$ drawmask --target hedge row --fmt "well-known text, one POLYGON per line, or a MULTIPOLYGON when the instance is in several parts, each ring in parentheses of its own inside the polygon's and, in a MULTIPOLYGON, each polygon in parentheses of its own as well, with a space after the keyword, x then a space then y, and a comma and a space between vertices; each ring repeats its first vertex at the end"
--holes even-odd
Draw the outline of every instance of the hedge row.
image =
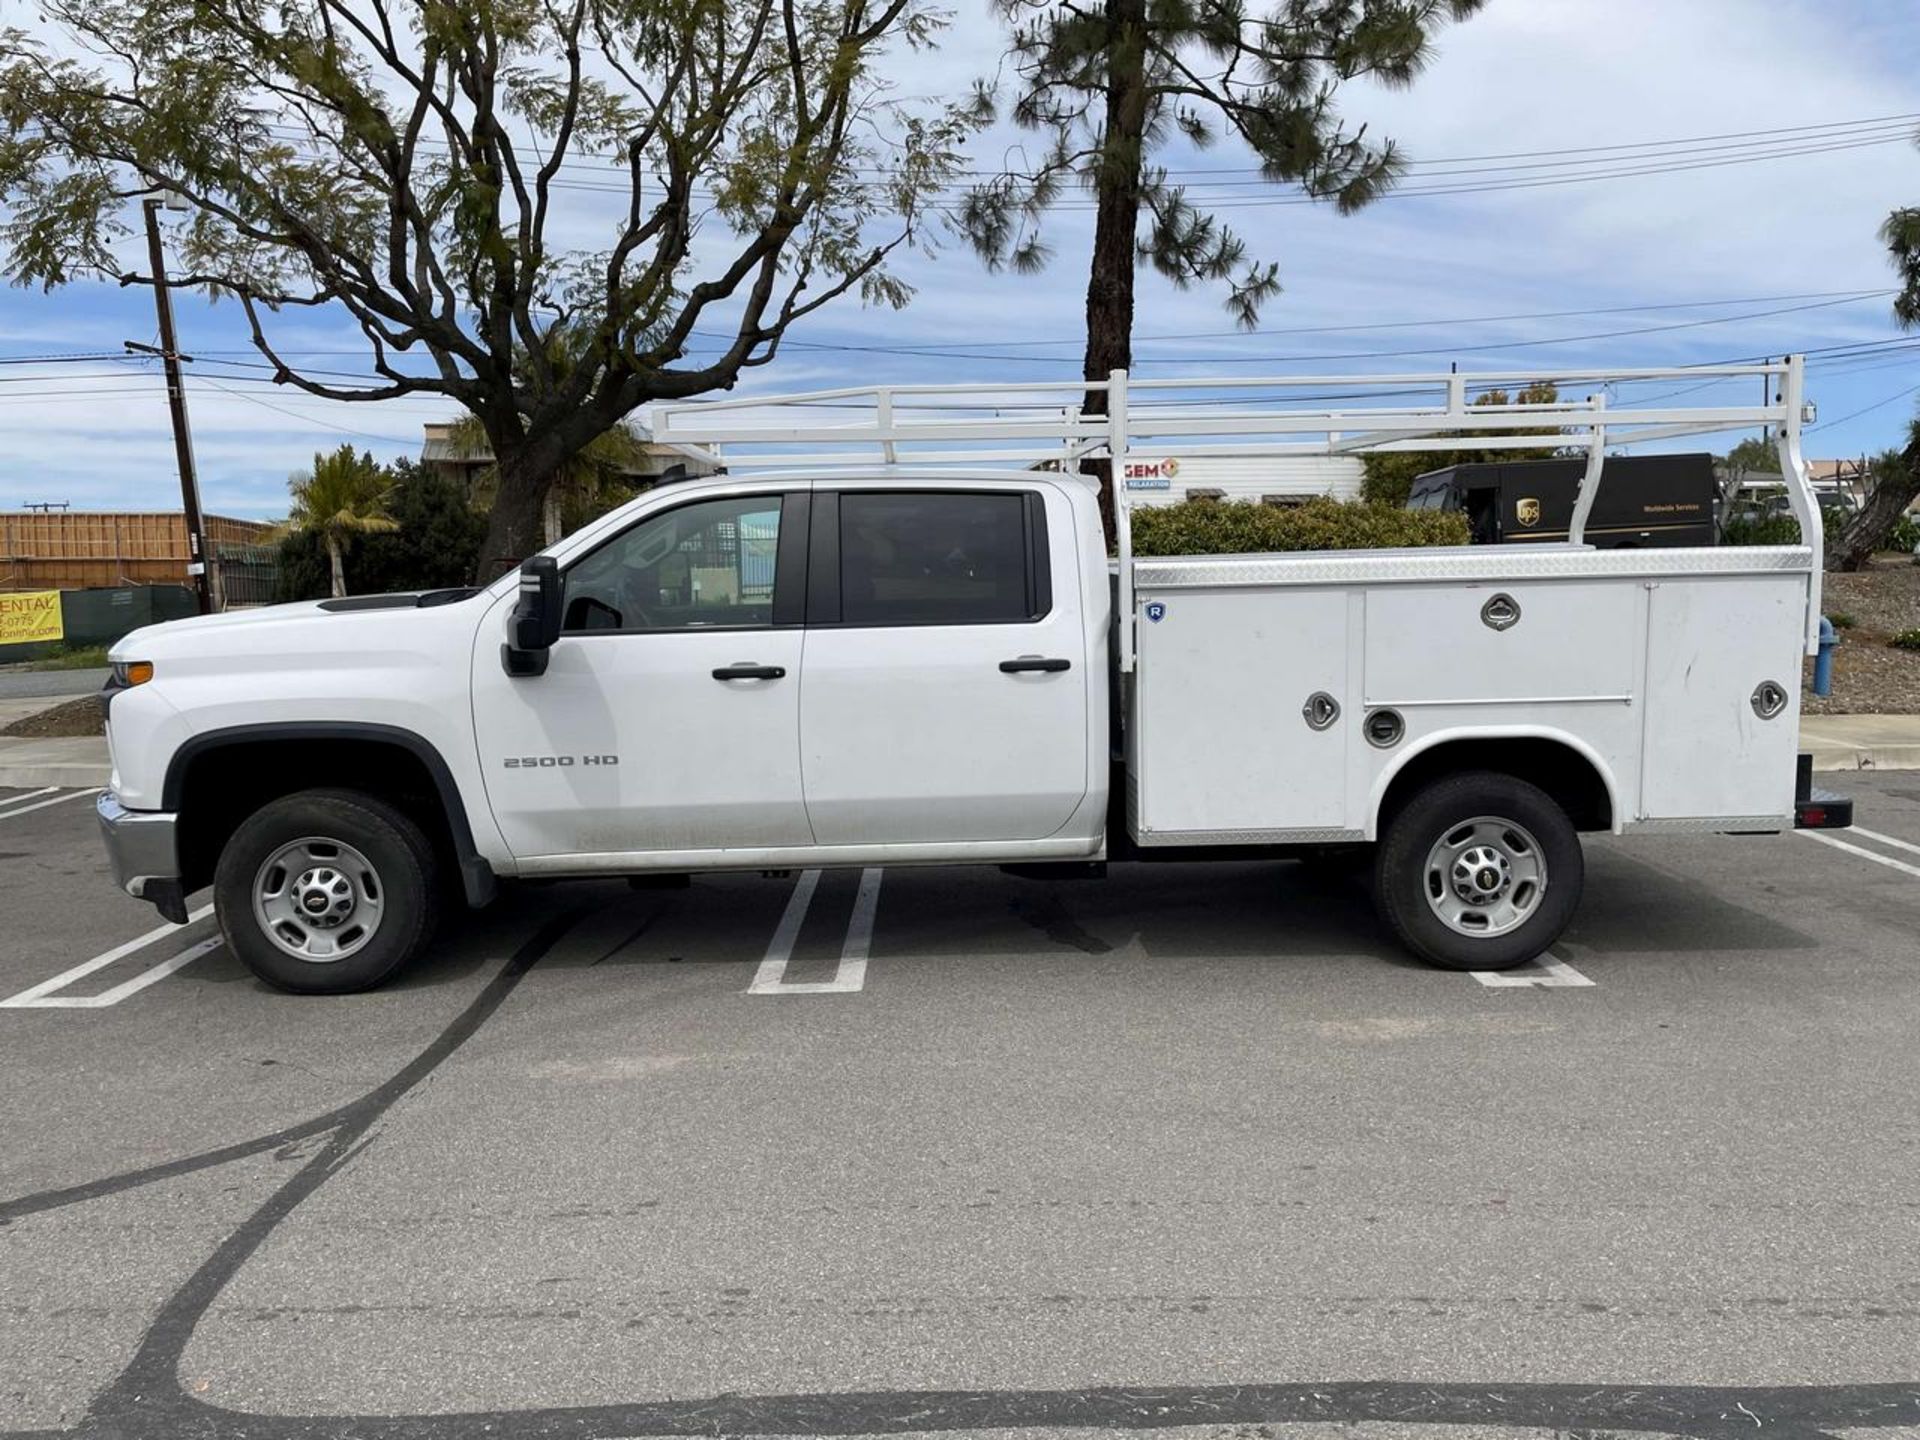
POLYGON ((1726 524, 1720 543, 1735 546, 1762 546, 1797 545, 1801 543, 1800 527, 1797 520, 1789 514, 1746 519, 1733 519, 1726 524))
POLYGON ((1133 545, 1136 555, 1181 555, 1392 548, 1467 545, 1470 533, 1465 518, 1457 513, 1406 510, 1385 506, 1318 498, 1293 508, 1241 502, 1191 501, 1167 507, 1136 507, 1132 512, 1133 545))

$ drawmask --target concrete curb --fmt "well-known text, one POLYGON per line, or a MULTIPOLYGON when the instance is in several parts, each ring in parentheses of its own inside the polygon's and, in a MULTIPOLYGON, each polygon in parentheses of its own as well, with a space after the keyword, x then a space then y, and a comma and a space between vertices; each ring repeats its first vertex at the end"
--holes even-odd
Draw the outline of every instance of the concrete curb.
POLYGON ((1920 744, 1899 744, 1859 748, 1815 743, 1808 747, 1813 756, 1813 767, 1818 772, 1846 772, 1888 770, 1920 770, 1920 744))
POLYGON ((105 738, 87 737, 36 739, 21 737, 0 737, 0 788, 39 788, 50 786, 65 788, 104 788, 109 782, 111 770, 105 738))
POLYGON ((41 765, 0 765, 0 788, 34 789, 55 786, 65 789, 101 789, 109 785, 110 767, 106 765, 48 763, 41 765))

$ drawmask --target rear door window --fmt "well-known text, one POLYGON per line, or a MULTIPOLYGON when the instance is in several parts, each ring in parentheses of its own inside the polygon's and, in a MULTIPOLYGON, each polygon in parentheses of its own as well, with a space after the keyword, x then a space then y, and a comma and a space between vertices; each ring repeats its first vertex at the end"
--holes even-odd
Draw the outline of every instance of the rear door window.
POLYGON ((1038 619, 1050 608, 1045 577, 1044 512, 1037 495, 1019 492, 844 492, 839 496, 840 624, 861 626, 1012 623, 1038 619))

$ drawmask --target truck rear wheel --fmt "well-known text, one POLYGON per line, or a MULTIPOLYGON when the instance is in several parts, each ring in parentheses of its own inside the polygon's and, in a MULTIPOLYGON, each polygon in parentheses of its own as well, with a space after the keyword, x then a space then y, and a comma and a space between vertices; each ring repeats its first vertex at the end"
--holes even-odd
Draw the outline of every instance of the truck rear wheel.
POLYGON ((1388 822, 1376 860, 1375 893, 1380 916, 1407 948, 1434 965, 1457 970, 1504 970, 1536 958, 1561 935, 1577 906, 1584 880, 1584 860, 1578 836, 1567 814, 1544 792, 1531 784, 1493 772, 1467 772, 1446 777, 1422 789, 1388 822))
POLYGON ((226 843, 215 871, 215 905, 226 944, 258 978, 279 989, 304 994, 346 993, 376 987, 422 948, 432 932, 435 915, 435 858, 430 842, 411 818, 379 799, 351 790, 308 790, 274 800, 249 817, 226 843))

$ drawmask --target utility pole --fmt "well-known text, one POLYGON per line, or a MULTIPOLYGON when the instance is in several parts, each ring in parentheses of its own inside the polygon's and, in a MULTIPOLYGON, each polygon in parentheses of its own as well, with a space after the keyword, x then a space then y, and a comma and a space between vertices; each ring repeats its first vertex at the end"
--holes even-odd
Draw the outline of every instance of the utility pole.
POLYGON ((180 355, 178 351, 157 211, 170 200, 165 195, 149 195, 142 199, 154 290, 160 344, 159 349, 126 341, 128 350, 159 355, 164 367, 189 549, 188 573, 193 577, 200 614, 208 614, 220 607, 218 566, 211 561, 205 531, 189 426, 180 355))

